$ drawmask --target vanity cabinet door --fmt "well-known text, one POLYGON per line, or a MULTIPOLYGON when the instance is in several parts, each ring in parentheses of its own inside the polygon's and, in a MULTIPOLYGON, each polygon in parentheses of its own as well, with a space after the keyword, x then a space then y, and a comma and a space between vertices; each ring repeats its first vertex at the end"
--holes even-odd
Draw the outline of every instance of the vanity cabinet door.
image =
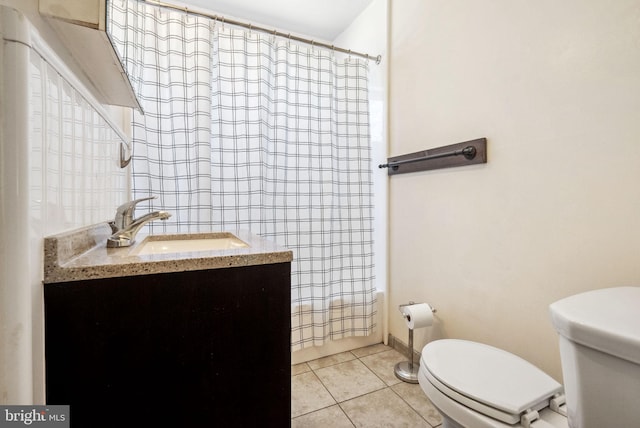
POLYGON ((46 383, 48 404, 70 404, 72 426, 83 427, 150 426, 157 423, 163 426, 222 426, 227 427, 290 426, 290 262, 267 265, 127 277, 52 284, 45 284, 46 383))

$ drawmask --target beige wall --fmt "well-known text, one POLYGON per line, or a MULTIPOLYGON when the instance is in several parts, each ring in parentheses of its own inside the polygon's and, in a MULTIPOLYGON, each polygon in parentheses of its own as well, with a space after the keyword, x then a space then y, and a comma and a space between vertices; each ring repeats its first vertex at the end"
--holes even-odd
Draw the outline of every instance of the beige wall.
POLYGON ((390 156, 398 155, 482 137, 488 138, 488 163, 484 165, 399 175, 390 178, 390 333, 406 341, 407 329, 395 307, 410 300, 429 302, 438 309, 435 328, 415 330, 416 348, 421 348, 429 339, 441 337, 466 338, 498 346, 524 357, 560 380, 561 373, 556 334, 550 323, 547 306, 557 299, 586 290, 622 285, 640 285, 640 0, 539 0, 391 0, 390 83, 390 156))

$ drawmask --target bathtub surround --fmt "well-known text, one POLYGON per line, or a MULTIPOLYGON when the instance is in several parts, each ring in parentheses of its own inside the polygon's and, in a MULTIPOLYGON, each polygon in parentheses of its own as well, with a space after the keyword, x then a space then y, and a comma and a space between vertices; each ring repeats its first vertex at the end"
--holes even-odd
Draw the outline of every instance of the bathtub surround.
POLYGON ((369 121, 368 75, 369 62, 358 58, 337 59, 333 52, 270 35, 235 28, 199 15, 180 13, 145 4, 118 0, 112 2, 113 34, 126 62, 145 114, 134 113, 133 188, 136 197, 157 193, 162 207, 174 215, 162 224, 150 224, 151 231, 182 232, 247 229, 295 251, 292 267, 292 350, 296 350, 352 336, 369 336, 373 332, 376 310, 373 265, 373 200, 369 121))
MULTIPOLYGON (((415 349, 438 337, 470 339, 507 350, 528 360, 561 382, 558 337, 551 324, 547 306, 561 298, 587 290, 640 283, 640 99, 639 0, 571 0, 562 2, 515 0, 476 1, 406 0, 391 2, 390 156, 414 152, 429 146, 487 136, 488 164, 394 176, 390 181, 390 308, 411 299, 429 302, 438 308, 438 329, 432 337, 416 330, 415 349)), ((407 330, 400 318, 390 316, 390 334, 403 338, 407 330)))

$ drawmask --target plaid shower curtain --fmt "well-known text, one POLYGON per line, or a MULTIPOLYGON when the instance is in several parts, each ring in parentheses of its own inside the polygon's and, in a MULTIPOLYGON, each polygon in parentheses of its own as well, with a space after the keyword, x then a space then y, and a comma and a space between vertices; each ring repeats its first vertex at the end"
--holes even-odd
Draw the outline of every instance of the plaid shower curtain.
POLYGON ((110 34, 123 58, 145 113, 134 112, 133 196, 159 195, 159 206, 173 214, 171 220, 150 224, 154 233, 249 230, 293 250, 292 277, 292 350, 321 345, 326 341, 371 334, 374 327, 375 289, 373 274, 373 219, 368 100, 368 62, 349 58, 339 60, 330 52, 299 45, 264 34, 235 29, 205 17, 173 11, 131 0, 110 1, 110 34))

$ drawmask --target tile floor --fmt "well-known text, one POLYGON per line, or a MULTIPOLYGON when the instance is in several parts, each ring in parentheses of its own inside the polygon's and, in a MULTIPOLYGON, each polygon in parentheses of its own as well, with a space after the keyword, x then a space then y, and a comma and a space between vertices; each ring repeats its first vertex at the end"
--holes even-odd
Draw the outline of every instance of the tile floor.
POLYGON ((383 344, 379 344, 295 365, 291 368, 292 396, 292 428, 302 427, 308 428, 329 426, 333 428, 352 427, 389 427, 430 428, 440 426, 442 421, 438 412, 422 391, 419 385, 402 382, 394 376, 394 365, 408 359, 392 348, 383 344))

